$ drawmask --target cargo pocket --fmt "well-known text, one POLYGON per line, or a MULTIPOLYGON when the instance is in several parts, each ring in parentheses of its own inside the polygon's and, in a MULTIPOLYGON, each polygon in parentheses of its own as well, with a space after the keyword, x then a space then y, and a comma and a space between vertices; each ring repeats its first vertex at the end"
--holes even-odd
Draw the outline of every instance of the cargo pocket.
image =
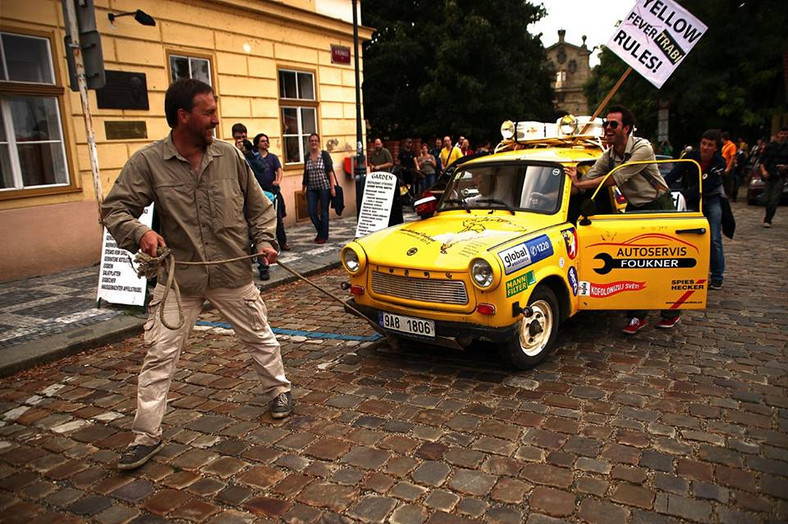
POLYGON ((245 307, 244 309, 247 314, 249 330, 250 329, 257 332, 265 329, 267 314, 267 309, 259 291, 253 285, 252 288, 248 294, 243 297, 245 307))
POLYGON ((148 317, 143 327, 144 330, 143 339, 145 345, 150 347, 155 339, 153 331, 154 331, 155 320, 157 315, 159 315, 159 309, 161 305, 161 297, 156 297, 154 296, 148 304, 148 317))

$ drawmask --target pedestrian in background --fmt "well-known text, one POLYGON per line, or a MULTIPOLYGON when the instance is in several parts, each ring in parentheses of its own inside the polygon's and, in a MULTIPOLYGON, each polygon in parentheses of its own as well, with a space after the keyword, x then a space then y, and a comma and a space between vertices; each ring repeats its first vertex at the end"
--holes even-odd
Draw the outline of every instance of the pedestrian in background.
POLYGON ((771 227, 773 218, 780 201, 785 177, 788 176, 788 134, 788 127, 783 127, 779 132, 776 139, 765 147, 760 167, 762 177, 765 182, 764 191, 766 198, 766 212, 762 226, 766 228, 771 227))
POLYGON ((439 158, 442 166, 444 170, 455 161, 463 156, 458 146, 452 146, 451 136, 444 136, 443 144, 444 146, 440 153, 439 158))
POLYGON ((722 145, 721 154, 726 163, 724 185, 725 193, 730 197, 732 193, 733 179, 733 173, 735 165, 736 145, 730 138, 730 134, 727 132, 722 132, 721 134, 723 142, 722 145))
POLYGON ((368 161, 370 168, 373 172, 377 171, 390 172, 394 164, 393 158, 389 150, 383 146, 382 140, 379 138, 375 138, 373 142, 373 151, 368 154, 368 161))
POLYGON ((722 143, 720 131, 716 129, 709 129, 702 134, 699 146, 683 158, 697 161, 701 168, 702 182, 700 189, 697 170, 693 163, 679 162, 664 179, 668 185, 676 181, 682 181, 682 193, 685 197, 689 209, 698 211, 700 196, 702 195, 702 212, 709 222, 711 241, 710 264, 710 280, 709 289, 716 290, 721 289, 723 283, 725 264, 722 236, 722 200, 725 196, 723 185, 726 162, 718 151, 722 143))
POLYGON ((333 167, 333 162, 328 152, 320 149, 320 138, 315 132, 308 137, 309 152, 305 163, 302 184, 307 199, 308 213, 317 233, 314 241, 318 244, 323 244, 329 239, 329 206, 331 198, 335 196, 337 182, 333 167))
MULTIPOLYGON (((232 145, 212 139, 218 122, 216 98, 210 85, 194 79, 183 79, 170 84, 165 96, 165 115, 172 132, 166 137, 140 149, 128 160, 102 206, 102 220, 121 248, 134 252, 139 250, 156 257, 158 248, 169 247, 177 261, 216 261, 249 255, 248 231, 251 230, 259 254, 270 263, 277 261, 277 246, 274 235, 276 217, 271 203, 264 195, 242 155, 232 145), (137 221, 143 210, 154 200, 159 211, 161 235, 137 221)), ((278 342, 267 321, 265 305, 253 281, 251 267, 247 259, 222 264, 179 266, 174 277, 182 293, 183 326, 174 330, 165 326, 160 318, 166 278, 160 278, 151 298, 144 337, 147 350, 138 379, 136 415, 132 424, 134 439, 118 462, 118 469, 134 469, 144 464, 163 447, 161 424, 167 405, 167 396, 179 357, 206 299, 230 322, 252 357, 252 364, 260 378, 265 395, 272 397, 271 414, 274 418, 286 418, 292 411, 291 386, 285 375, 278 342)), ((165 316, 177 317, 178 307, 173 300, 166 303, 165 316)))
POLYGON ((441 151, 442 147, 442 141, 440 137, 436 137, 434 141, 434 147, 430 149, 429 153, 435 157, 436 161, 436 173, 440 173, 443 167, 441 163, 440 156, 441 151))
POLYGON ((263 133, 259 133, 254 137, 253 144, 255 157, 259 159, 262 165, 261 174, 257 179, 263 190, 274 194, 276 199, 277 217, 277 226, 276 233, 277 241, 282 251, 290 251, 283 220, 286 215, 286 207, 284 199, 281 193, 281 185, 283 178, 283 169, 280 161, 277 156, 269 151, 270 144, 270 140, 267 134, 263 133))
POLYGON ((417 159, 418 165, 418 169, 422 176, 421 183, 422 187, 421 192, 432 186, 434 184, 437 170, 437 160, 430 152, 426 143, 422 143, 421 153, 417 159))

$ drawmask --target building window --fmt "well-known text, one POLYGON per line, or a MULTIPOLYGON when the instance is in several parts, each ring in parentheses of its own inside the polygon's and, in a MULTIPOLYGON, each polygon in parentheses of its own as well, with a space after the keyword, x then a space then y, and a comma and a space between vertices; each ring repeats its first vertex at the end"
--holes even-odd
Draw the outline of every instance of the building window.
POLYGON ((286 164, 303 163, 308 151, 308 135, 317 132, 317 104, 315 94, 314 74, 309 72, 286 70, 279 70, 279 91, 283 130, 282 134, 284 142, 284 156, 286 164))
POLYGON ((561 70, 556 73, 556 88, 562 87, 562 86, 566 81, 567 74, 565 70, 561 70))
POLYGON ((64 88, 56 86, 51 52, 50 41, 46 38, 2 32, 0 36, 0 192, 47 187, 70 186, 61 119, 61 99, 64 88))
POLYGON ((211 76, 211 67, 210 60, 206 58, 183 56, 183 55, 169 54, 170 78, 171 83, 177 80, 187 78, 196 79, 212 85, 211 76))

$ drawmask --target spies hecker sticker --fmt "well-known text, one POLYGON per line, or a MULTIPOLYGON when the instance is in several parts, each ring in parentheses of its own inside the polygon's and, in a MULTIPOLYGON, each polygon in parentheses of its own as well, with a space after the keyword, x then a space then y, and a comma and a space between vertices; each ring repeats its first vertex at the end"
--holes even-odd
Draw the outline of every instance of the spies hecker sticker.
POLYGON ((498 255, 502 261, 507 275, 519 270, 553 255, 553 247, 547 235, 540 235, 540 236, 499 252, 498 255))

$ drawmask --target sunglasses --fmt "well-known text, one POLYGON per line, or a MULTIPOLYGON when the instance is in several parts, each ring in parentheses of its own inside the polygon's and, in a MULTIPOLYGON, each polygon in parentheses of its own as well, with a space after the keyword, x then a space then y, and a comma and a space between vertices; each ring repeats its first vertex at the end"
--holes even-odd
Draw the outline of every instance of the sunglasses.
POLYGON ((605 128, 609 127, 614 130, 618 128, 620 122, 616 121, 612 121, 604 120, 602 123, 603 128, 605 128))

